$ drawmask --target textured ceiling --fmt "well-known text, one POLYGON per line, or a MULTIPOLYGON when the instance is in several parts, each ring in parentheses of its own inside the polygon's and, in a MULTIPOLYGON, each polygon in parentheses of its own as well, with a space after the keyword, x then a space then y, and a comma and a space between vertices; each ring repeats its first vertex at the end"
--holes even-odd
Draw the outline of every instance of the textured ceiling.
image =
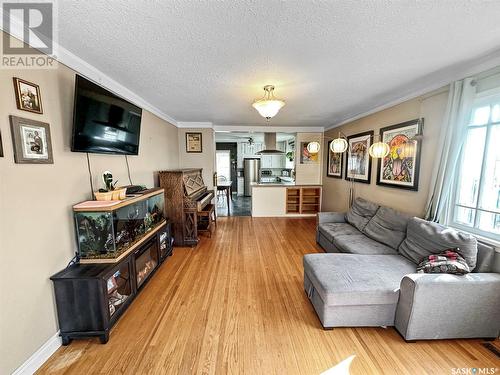
POLYGON ((433 73, 495 51, 500 47, 500 1, 431 0, 427 1, 286 1, 264 0, 191 1, 187 0, 141 1, 64 0, 58 2, 59 44, 145 99, 151 104, 178 121, 205 121, 220 125, 262 125, 266 123, 251 106, 253 100, 262 96, 264 84, 275 84, 277 95, 288 103, 272 121, 272 125, 305 126, 327 126, 401 96, 413 88, 417 89, 423 79, 433 73))

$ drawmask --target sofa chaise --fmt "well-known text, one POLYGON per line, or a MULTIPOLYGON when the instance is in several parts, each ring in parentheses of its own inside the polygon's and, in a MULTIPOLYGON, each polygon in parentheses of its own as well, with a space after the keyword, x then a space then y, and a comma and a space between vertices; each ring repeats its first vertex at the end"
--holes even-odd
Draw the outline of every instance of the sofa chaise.
POLYGON ((304 288, 324 328, 374 326, 394 326, 406 341, 429 339, 464 338, 497 338, 500 330, 500 254, 492 247, 479 242, 471 235, 416 217, 412 217, 357 197, 348 213, 323 212, 318 214, 317 241, 328 253, 304 255, 304 288), (429 254, 457 248, 473 272, 465 275, 415 273, 418 263, 429 254))

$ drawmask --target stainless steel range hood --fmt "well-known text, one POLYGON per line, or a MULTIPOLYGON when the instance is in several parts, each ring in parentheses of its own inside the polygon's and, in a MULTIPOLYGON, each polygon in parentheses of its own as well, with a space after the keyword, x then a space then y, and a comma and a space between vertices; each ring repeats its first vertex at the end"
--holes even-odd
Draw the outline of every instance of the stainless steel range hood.
POLYGON ((260 151, 256 153, 256 155, 260 155, 279 154, 281 155, 285 153, 284 152, 277 149, 276 144, 276 133, 265 133, 264 136, 265 149, 260 151))

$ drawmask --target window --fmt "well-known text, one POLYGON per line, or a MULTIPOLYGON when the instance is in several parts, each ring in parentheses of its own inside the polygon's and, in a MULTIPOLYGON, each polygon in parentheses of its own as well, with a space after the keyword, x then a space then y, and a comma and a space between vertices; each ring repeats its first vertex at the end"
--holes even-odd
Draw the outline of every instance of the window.
POLYGON ((473 108, 468 127, 466 140, 462 152, 452 210, 452 225, 457 226, 465 230, 496 240, 500 240, 500 95, 492 97, 479 99, 473 108))
POLYGON ((216 153, 216 163, 217 177, 219 178, 223 177, 227 180, 231 180, 230 172, 231 170, 230 151, 222 150, 217 150, 216 153))

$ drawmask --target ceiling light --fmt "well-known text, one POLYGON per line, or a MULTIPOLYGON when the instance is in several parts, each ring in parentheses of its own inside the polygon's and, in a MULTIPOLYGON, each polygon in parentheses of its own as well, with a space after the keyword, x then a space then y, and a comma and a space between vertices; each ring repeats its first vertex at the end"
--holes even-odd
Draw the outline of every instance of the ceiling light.
POLYGON ((348 147, 348 144, 346 139, 345 138, 341 138, 339 134, 339 138, 334 139, 330 144, 330 150, 334 153, 342 153, 346 151, 348 147))
POLYGON ((375 142, 370 146, 369 151, 370 156, 374 158, 382 158, 389 154, 390 148, 388 144, 383 142, 375 142))
POLYGON ((319 142, 315 141, 311 142, 309 142, 307 146, 307 149, 309 153, 314 154, 318 153, 320 149, 320 145, 319 142))
POLYGON ((284 100, 276 99, 273 93, 274 89, 274 85, 265 85, 264 88, 265 93, 263 98, 255 101, 252 105, 259 113, 263 117, 265 117, 268 121, 278 113, 279 111, 285 104, 284 100))

